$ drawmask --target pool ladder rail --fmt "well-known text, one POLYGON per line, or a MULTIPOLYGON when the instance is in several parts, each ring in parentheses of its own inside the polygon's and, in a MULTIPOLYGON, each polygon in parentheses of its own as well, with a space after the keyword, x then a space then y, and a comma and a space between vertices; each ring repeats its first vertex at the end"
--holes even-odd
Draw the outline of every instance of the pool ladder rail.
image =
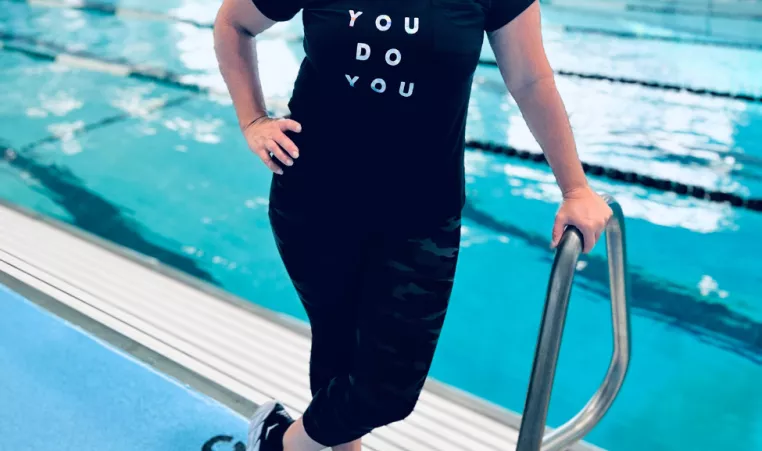
POLYGON ((607 202, 614 212, 606 227, 606 244, 608 259, 613 327, 614 351, 607 373, 599 389, 581 411, 565 424, 546 434, 545 428, 552 389, 570 297, 572 284, 578 260, 583 248, 583 239, 579 229, 568 227, 561 240, 553 263, 525 406, 520 427, 516 451, 561 451, 579 441, 597 425, 612 405, 624 382, 631 356, 631 339, 629 307, 627 301, 627 277, 624 216, 620 205, 611 197, 606 197, 607 202))

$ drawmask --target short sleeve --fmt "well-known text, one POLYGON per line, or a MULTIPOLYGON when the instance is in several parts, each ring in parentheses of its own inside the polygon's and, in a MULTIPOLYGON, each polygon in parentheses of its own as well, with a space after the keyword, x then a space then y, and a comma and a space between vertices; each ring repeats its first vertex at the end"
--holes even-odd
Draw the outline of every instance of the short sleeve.
POLYGON ((281 22, 287 21, 293 18, 302 8, 302 0, 252 0, 254 4, 264 16, 274 21, 281 22))
POLYGON ((486 17, 485 30, 491 32, 499 29, 510 22, 517 17, 537 0, 492 0, 486 17))

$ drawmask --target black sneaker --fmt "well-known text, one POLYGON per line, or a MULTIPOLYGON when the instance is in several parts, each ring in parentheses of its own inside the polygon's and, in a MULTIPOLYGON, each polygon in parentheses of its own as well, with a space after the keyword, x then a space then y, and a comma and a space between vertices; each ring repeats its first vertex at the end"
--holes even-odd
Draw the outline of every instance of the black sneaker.
POLYGON ((252 417, 250 421, 248 436, 248 443, 246 451, 283 451, 283 437, 287 429, 294 421, 280 403, 272 401, 259 407, 252 417))

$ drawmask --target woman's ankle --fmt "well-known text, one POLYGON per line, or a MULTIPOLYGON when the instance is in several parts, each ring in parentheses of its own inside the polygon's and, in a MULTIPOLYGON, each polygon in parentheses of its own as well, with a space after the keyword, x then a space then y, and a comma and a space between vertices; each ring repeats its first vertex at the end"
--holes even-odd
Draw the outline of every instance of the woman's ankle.
POLYGON ((304 427, 303 418, 300 418, 291 424, 284 434, 283 439, 283 447, 284 451, 321 451, 326 448, 309 437, 304 427))
POLYGON ((355 440, 355 441, 337 446, 332 448, 333 451, 361 451, 362 447, 361 443, 361 439, 360 439, 355 440))

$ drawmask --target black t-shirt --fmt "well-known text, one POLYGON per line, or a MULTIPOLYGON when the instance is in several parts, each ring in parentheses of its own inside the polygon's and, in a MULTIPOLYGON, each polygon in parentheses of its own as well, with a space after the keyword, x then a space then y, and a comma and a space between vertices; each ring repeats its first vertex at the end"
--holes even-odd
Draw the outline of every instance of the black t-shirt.
POLYGON ((305 54, 289 105, 292 118, 303 125, 302 133, 293 137, 302 152, 293 167, 284 168, 285 175, 275 178, 273 202, 303 202, 306 206, 334 206, 354 212, 361 210, 395 221, 435 219, 459 213, 464 201, 464 153, 466 117, 473 77, 480 55, 485 31, 493 31, 508 23, 528 7, 534 0, 253 0, 260 11, 271 20, 287 21, 302 10, 305 54))

